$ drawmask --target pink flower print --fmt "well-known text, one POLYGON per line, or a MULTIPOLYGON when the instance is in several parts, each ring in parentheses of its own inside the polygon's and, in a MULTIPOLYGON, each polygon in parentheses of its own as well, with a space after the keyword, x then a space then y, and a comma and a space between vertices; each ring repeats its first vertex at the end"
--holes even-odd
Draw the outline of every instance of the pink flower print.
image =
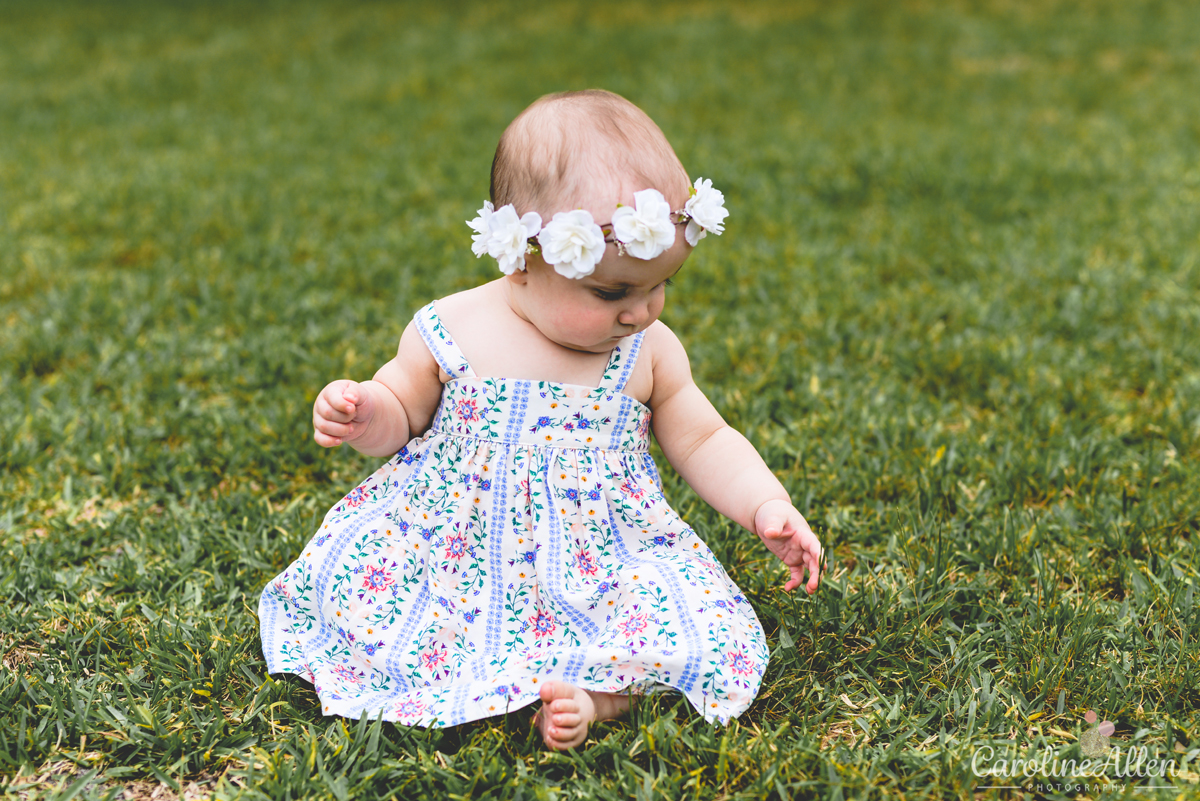
POLYGON ((533 627, 537 639, 541 639, 549 636, 555 631, 556 627, 553 617, 544 610, 538 610, 538 612, 532 617, 529 620, 533 627))
POLYGON ((635 500, 641 500, 645 495, 645 491, 641 488, 633 484, 632 480, 627 478, 623 482, 620 486, 620 491, 625 495, 635 500))
POLYGON ((464 535, 460 531, 446 538, 445 544, 446 546, 445 558, 459 560, 466 554, 468 549, 464 535))
POLYGON ((741 676, 747 676, 753 673, 755 666, 753 662, 740 648, 726 656, 726 662, 734 673, 741 676))
POLYGON ((334 667, 332 672, 334 676, 345 682, 351 683, 355 685, 360 685, 364 677, 348 665, 341 664, 334 667))
POLYGON ((365 590, 369 590, 374 593, 382 591, 386 589, 396 582, 385 569, 369 565, 365 567, 366 573, 361 587, 365 590))
POLYGON ((441 666, 446 664, 447 658, 447 650, 445 644, 434 643, 429 649, 420 655, 420 659, 423 666, 428 670, 435 671, 441 666))
POLYGON ((478 410, 476 400, 472 399, 462 399, 457 402, 455 409, 457 416, 463 421, 468 423, 479 421, 482 417, 478 410))
POLYGON ((354 508, 360 506, 366 499, 366 491, 361 487, 355 487, 344 499, 344 503, 349 507, 354 508))
POLYGON ((531 487, 528 479, 525 479, 519 482, 518 487, 524 496, 527 503, 531 502, 531 487))
POLYGON ((631 613, 629 617, 617 625, 618 630, 625 634, 626 638, 630 640, 637 638, 639 634, 646 630, 648 626, 648 614, 642 611, 636 611, 631 613))
POLYGON ((639 416, 636 427, 636 431, 638 439, 644 439, 648 436, 650 425, 650 416, 647 412, 639 416))
POLYGON ((414 700, 405 700, 397 704, 395 708, 395 712, 398 717, 403 720, 410 720, 421 717, 425 710, 425 705, 418 701, 414 700))
POLYGON ((588 576, 594 575, 598 569, 598 563, 595 557, 590 550, 584 550, 580 551, 576 559, 576 564, 581 573, 588 576))

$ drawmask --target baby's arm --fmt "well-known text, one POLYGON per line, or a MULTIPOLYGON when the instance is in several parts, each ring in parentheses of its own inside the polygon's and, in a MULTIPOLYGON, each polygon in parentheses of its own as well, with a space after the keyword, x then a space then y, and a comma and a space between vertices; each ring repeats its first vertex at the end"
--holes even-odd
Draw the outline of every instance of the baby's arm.
POLYGON ((411 322, 401 337, 396 356, 379 369, 371 381, 360 383, 345 379, 332 382, 323 389, 313 406, 314 440, 325 448, 346 443, 363 454, 374 456, 392 456, 415 434, 422 432, 430 425, 442 391, 439 367, 411 322))
POLYGON ((805 568, 810 572, 806 590, 814 593, 819 583, 821 545, 807 523, 791 503, 787 492, 746 438, 728 425, 693 381, 686 352, 676 336, 661 322, 649 331, 654 377, 650 400, 654 433, 668 460, 686 482, 717 511, 757 534, 772 552, 784 562, 791 574, 784 588, 789 591, 802 584, 805 568))

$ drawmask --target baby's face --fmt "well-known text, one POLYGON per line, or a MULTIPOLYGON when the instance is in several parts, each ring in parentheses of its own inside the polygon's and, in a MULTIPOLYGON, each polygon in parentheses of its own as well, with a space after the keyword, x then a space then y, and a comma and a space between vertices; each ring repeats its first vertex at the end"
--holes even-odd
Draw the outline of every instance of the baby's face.
POLYGON ((628 256, 618 256, 616 246, 610 244, 603 259, 591 275, 578 279, 564 278, 537 257, 527 258, 527 271, 515 277, 521 285, 521 311, 551 341, 573 350, 597 353, 609 352, 619 340, 648 328, 661 314, 665 303, 666 281, 678 272, 691 250, 680 227, 673 246, 653 260, 643 260, 628 256))

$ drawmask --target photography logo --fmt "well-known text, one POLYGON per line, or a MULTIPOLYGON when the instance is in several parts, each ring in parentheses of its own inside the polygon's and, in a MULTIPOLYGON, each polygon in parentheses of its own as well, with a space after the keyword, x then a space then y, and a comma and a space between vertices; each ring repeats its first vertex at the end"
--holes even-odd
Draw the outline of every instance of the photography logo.
MULTIPOLYGON (((1195 783, 1198 777, 1181 766, 1175 758, 1162 759, 1147 746, 1128 746, 1113 739, 1116 724, 1107 720, 1099 721, 1096 711, 1088 711, 1083 718, 1087 725, 1080 737, 1077 759, 1070 748, 1061 753, 1048 747, 1032 753, 1016 754, 1009 745, 1002 753, 990 744, 977 748, 972 758, 972 773, 983 781, 976 789, 1017 789, 1040 793, 1060 793, 1077 792, 1094 793, 1173 788, 1172 780, 1177 778, 1195 783)), ((1198 755, 1194 750, 1181 758, 1184 763, 1198 755)))

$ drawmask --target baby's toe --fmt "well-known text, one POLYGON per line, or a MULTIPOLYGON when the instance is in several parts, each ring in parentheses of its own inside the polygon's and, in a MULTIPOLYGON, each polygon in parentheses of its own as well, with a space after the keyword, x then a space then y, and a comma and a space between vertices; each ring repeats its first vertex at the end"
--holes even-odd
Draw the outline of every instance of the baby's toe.
POLYGON ((548 681, 543 684, 539 691, 540 698, 544 703, 548 704, 556 700, 567 699, 573 698, 575 694, 575 688, 571 685, 564 682, 554 681, 548 681))
POLYGON ((582 719, 580 715, 573 712, 556 712, 552 717, 552 723, 556 728, 563 729, 573 729, 581 725, 582 719))
POLYGON ((580 710, 580 704, 573 698, 559 699, 554 701, 549 704, 549 708, 552 713, 578 713, 580 710))
POLYGON ((576 747, 585 741, 587 733, 587 727, 582 725, 567 727, 561 727, 553 725, 547 727, 543 737, 547 746, 557 750, 568 750, 576 747))

